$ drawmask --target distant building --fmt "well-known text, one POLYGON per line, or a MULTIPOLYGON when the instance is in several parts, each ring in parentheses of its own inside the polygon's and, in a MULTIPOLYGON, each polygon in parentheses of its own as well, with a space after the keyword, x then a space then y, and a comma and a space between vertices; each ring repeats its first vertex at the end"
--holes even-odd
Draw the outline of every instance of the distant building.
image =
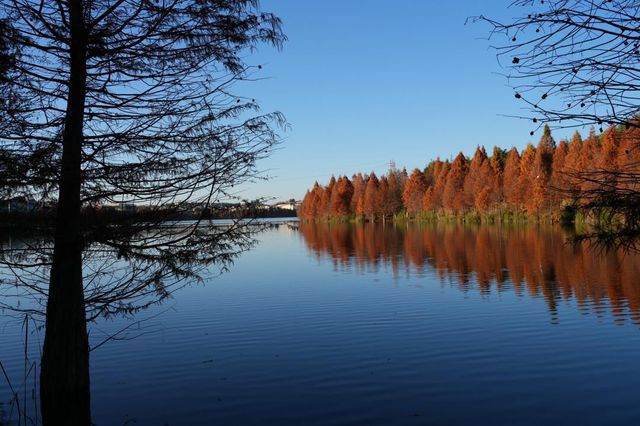
POLYGON ((280 202, 273 205, 273 208, 294 211, 300 206, 301 202, 294 199, 290 199, 290 200, 284 202, 280 202))

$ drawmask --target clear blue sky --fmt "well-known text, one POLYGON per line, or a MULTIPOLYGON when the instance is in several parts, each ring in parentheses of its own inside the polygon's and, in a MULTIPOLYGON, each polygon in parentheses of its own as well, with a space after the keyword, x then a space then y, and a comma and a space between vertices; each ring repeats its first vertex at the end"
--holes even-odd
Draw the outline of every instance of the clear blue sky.
MULTIPOLYGON (((523 148, 529 141, 537 143, 539 133, 530 138, 531 122, 500 116, 522 113, 509 87, 487 38, 489 27, 485 24, 465 24, 466 18, 481 14, 507 20, 523 13, 508 7, 511 0, 474 1, 364 0, 261 0, 262 9, 280 15, 289 40, 281 51, 264 47, 247 59, 252 63, 263 63, 265 80, 252 83, 245 90, 260 103, 264 112, 276 110, 283 112, 292 128, 283 134, 284 141, 279 150, 259 165, 273 178, 268 181, 243 186, 239 195, 246 198, 265 196, 278 199, 301 198, 316 180, 324 184, 332 174, 351 176, 355 171, 384 173, 393 159, 398 167, 423 168, 433 158, 453 158, 460 150, 471 156, 477 145, 523 148)), ((554 135, 556 139, 568 135, 566 131, 554 135)))

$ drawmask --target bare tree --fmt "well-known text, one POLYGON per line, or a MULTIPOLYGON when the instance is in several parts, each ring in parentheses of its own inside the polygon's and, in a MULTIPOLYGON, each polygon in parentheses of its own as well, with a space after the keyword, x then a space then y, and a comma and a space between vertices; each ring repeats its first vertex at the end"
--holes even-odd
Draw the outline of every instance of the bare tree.
MULTIPOLYGON (((16 35, 9 21, 5 19, 0 19, 0 115, 0 132, 4 132, 14 121, 6 114, 16 109, 19 101, 18 93, 15 87, 11 84, 16 58, 19 54, 15 39, 16 35)), ((6 163, 0 159, 0 164, 6 163)), ((1 183, 4 177, 0 177, 1 183)))
POLYGON ((482 16, 475 19, 491 24, 491 40, 495 41, 498 59, 506 64, 506 76, 515 91, 514 96, 525 105, 529 112, 520 117, 531 119, 540 126, 547 122, 559 128, 592 124, 601 127, 606 124, 638 125, 632 120, 640 111, 640 3, 636 0, 517 0, 512 2, 512 8, 523 11, 521 17, 505 23, 482 16))
MULTIPOLYGON (((557 127, 597 126, 602 133, 605 127, 616 126, 635 135, 640 124, 640 2, 636 0, 517 0, 512 2, 512 7, 523 11, 521 17, 505 23, 482 16, 475 19, 491 24, 492 29, 490 39, 497 42, 496 48, 499 61, 507 62, 506 75, 517 99, 524 104, 527 112, 519 117, 532 120, 536 129, 547 123, 557 127)), ((573 170, 568 173, 573 179, 582 182, 580 191, 558 188, 569 193, 580 202, 578 206, 594 225, 593 231, 581 234, 578 239, 588 238, 607 246, 622 246, 633 249, 640 234, 640 173, 637 162, 629 160, 622 166, 613 164, 594 167, 588 170, 573 170)), ((640 150, 640 139, 628 147, 625 155, 630 158, 637 157, 633 151, 640 150)))
POLYGON ((195 277, 199 266, 228 261, 250 242, 248 228, 235 224, 221 231, 198 222, 179 226, 166 222, 196 205, 206 210, 219 200, 233 196, 233 187, 258 176, 255 162, 268 154, 279 138, 273 126, 285 124, 280 113, 259 115, 256 101, 232 94, 234 84, 252 79, 259 68, 246 65, 245 54, 262 42, 279 47, 285 39, 277 16, 259 11, 257 0, 3 0, 1 15, 14 27, 5 40, 19 52, 11 66, 11 89, 28 102, 3 105, 3 124, 0 136, 0 166, 3 190, 35 196, 40 202, 55 201, 57 211, 52 241, 34 249, 40 261, 29 264, 35 276, 48 279, 48 286, 30 284, 32 290, 46 295, 46 328, 41 369, 40 395, 43 418, 47 424, 90 424, 87 319, 97 314, 132 310, 149 302, 144 295, 167 296, 170 285, 195 277), (150 209, 144 220, 113 222, 101 220, 99 215, 83 214, 120 200, 150 209), (96 270, 89 280, 84 256, 107 252, 116 255, 103 260, 128 274, 108 274, 96 270))
POLYGON ((13 64, 15 56, 13 50, 9 44, 8 38, 6 35, 10 29, 8 23, 4 20, 0 20, 0 83, 6 83, 7 75, 13 64))

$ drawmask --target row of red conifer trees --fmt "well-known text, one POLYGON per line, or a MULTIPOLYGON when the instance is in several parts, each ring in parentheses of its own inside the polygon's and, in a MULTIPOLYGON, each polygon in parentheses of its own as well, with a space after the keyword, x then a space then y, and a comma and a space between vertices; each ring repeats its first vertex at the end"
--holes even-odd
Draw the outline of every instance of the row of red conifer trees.
POLYGON ((580 202, 580 192, 592 184, 577 173, 592 170, 620 170, 640 172, 640 129, 633 127, 626 129, 611 127, 598 136, 593 129, 585 140, 577 131, 570 141, 562 140, 557 145, 546 125, 537 147, 530 144, 520 153, 515 147, 507 151, 496 146, 489 157, 484 147, 478 147, 470 160, 461 152, 451 161, 437 159, 429 163, 424 170, 416 169, 409 175, 405 169, 399 170, 392 167, 387 174, 379 177, 374 173, 367 174, 357 173, 350 180, 347 176, 332 177, 325 187, 317 183, 306 193, 297 215, 304 220, 348 219, 358 217, 371 221, 383 220, 396 217, 400 214, 413 218, 429 215, 462 216, 470 213, 482 216, 501 215, 508 212, 538 217, 557 218, 562 207, 580 202))

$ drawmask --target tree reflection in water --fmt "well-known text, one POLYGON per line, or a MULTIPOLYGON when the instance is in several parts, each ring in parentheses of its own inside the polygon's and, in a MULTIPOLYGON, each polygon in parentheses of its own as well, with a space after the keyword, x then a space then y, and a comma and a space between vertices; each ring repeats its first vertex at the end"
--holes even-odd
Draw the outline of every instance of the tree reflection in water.
MULTIPOLYGON (((88 241, 83 251, 83 272, 84 294, 88 322, 113 315, 130 315, 168 298, 177 290, 187 284, 198 282, 211 275, 226 270, 238 255, 252 247, 256 243, 255 235, 269 225, 254 222, 230 220, 219 224, 189 222, 169 224, 151 229, 141 227, 138 232, 129 226, 128 246, 113 244, 109 241, 88 241), (148 239, 156 242, 147 246, 134 244, 148 239)), ((15 313, 25 313, 44 320, 53 246, 53 235, 45 229, 0 234, 0 309, 15 313)))
MULTIPOLYGON (((163 225, 131 224, 119 232, 87 233, 82 253, 84 308, 83 317, 87 323, 115 315, 125 315, 133 320, 136 313, 171 297, 174 292, 186 285, 202 281, 227 269, 238 255, 252 247, 256 243, 255 235, 270 224, 239 220, 230 220, 223 223, 204 221, 170 222, 163 225)), ((53 235, 51 230, 35 228, 0 234, 0 313, 6 316, 14 316, 32 329, 42 329, 47 318, 47 302, 53 245, 53 235)), ((13 411, 17 410, 18 424, 38 423, 38 405, 42 406, 43 400, 36 401, 37 388, 42 387, 42 383, 35 384, 38 368, 42 363, 41 341, 30 339, 28 328, 24 334, 25 354, 21 392, 11 392, 15 407, 8 419, 16 418, 13 411)), ((87 359, 90 351, 117 336, 109 335, 98 341, 75 348, 72 352, 87 359)), ((90 396, 88 392, 76 400, 78 407, 90 407, 90 396)), ((80 374, 89 383, 89 366, 87 362, 80 374)), ((0 378, 11 387, 11 378, 1 373, 0 378)), ((46 424, 58 424, 45 416, 41 420, 46 424)), ((70 334, 68 330, 57 330, 61 335, 70 334)), ((59 360, 52 360, 54 368, 59 360)))
POLYGON ((568 234, 557 227, 527 226, 513 227, 489 226, 427 225, 408 224, 396 225, 366 224, 362 225, 301 223, 300 233, 309 249, 318 256, 330 255, 336 268, 352 269, 360 273, 382 267, 390 267, 396 273, 414 273, 419 276, 433 269, 443 281, 451 282, 462 291, 478 291, 482 293, 512 291, 519 296, 543 297, 554 318, 558 302, 574 300, 581 311, 601 312, 608 305, 616 322, 622 323, 627 319, 640 326, 640 286, 636 278, 640 275, 640 255, 621 252, 605 252, 587 243, 572 244, 568 234))

